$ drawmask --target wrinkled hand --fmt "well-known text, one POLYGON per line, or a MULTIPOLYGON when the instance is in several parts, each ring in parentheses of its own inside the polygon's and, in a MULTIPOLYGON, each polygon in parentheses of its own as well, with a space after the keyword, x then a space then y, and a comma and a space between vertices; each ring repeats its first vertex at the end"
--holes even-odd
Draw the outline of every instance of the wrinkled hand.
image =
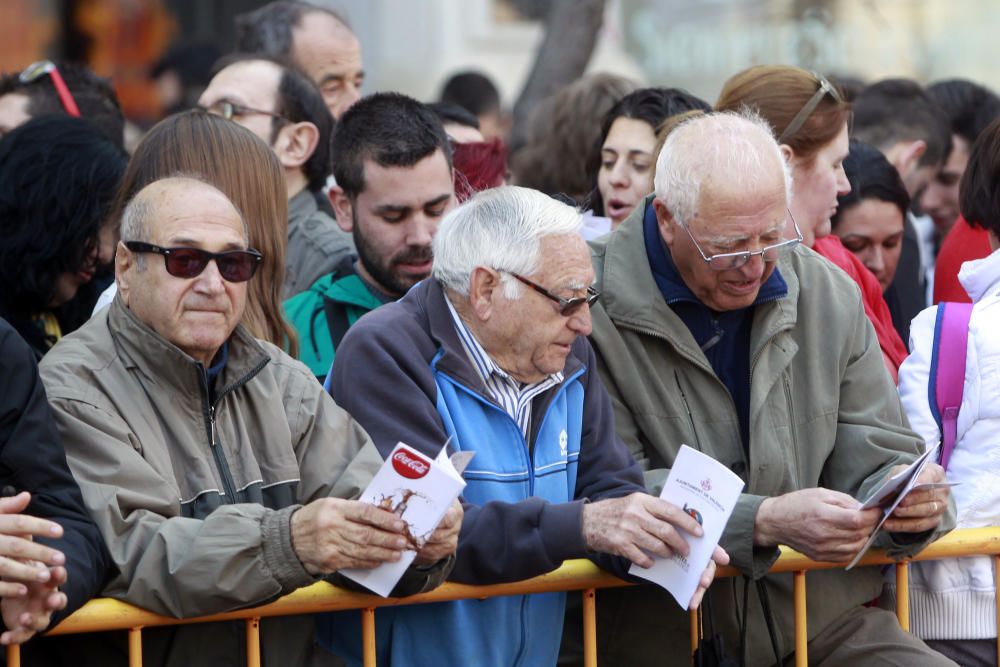
MULTIPOLYGON (((947 508, 950 489, 942 488, 912 491, 902 499, 897 507, 884 524, 884 529, 889 532, 918 533, 937 528, 947 508)), ((928 463, 917 479, 917 484, 930 483, 939 483, 947 481, 943 468, 935 463, 928 463)), ((896 466, 890 471, 889 476, 897 474, 906 466, 896 466)))
POLYGON ((26 584, 50 581, 51 574, 48 566, 59 566, 65 563, 65 556, 58 550, 33 542, 30 536, 62 537, 63 528, 54 522, 22 514, 30 502, 30 494, 23 492, 16 496, 0 498, 0 580, 0 597, 22 596, 28 593, 26 584))
POLYGON ((667 558, 676 553, 686 556, 689 552, 689 546, 680 531, 697 536, 703 535, 702 527, 691 517, 674 505, 654 496, 638 492, 622 498, 605 500, 583 505, 583 536, 589 550, 622 556, 642 567, 650 567, 654 562, 651 555, 667 558))
MULTIPOLYGON (((5 597, 0 603, 0 612, 7 630, 0 636, 0 645, 20 644, 27 641, 36 633, 44 630, 48 627, 53 612, 64 608, 68 601, 66 595, 57 589, 66 582, 67 574, 65 568, 58 566, 50 569, 49 581, 43 583, 39 582, 26 584, 26 595, 15 597, 5 597)), ((34 566, 45 567, 36 562, 34 566)))
POLYGON ((434 532, 418 553, 414 563, 419 566, 429 566, 457 551, 458 538, 464 513, 461 503, 456 499, 450 507, 434 532))
POLYGON ((293 548, 307 571, 314 575, 329 574, 344 568, 356 568, 371 569, 384 562, 398 561, 407 545, 404 535, 405 523, 392 513, 361 501, 330 498, 321 498, 300 508, 291 515, 291 531, 293 548))
POLYGON ((824 488, 811 488, 765 499, 759 506, 755 524, 754 543, 763 546, 787 545, 814 560, 830 562, 847 562, 859 551, 881 518, 882 510, 875 508, 861 511, 859 502, 847 494, 824 488))

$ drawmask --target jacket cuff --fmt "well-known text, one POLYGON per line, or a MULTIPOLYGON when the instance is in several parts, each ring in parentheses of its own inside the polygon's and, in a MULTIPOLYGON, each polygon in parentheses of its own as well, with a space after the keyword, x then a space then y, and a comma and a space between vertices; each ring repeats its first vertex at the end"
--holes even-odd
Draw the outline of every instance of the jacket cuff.
POLYGON ((454 566, 455 562, 455 554, 453 553, 426 568, 422 568, 412 564, 404 573, 402 577, 390 593, 390 597, 404 597, 429 591, 444 583, 454 566))
POLYGON ((540 512, 538 530, 541 536, 545 550, 552 560, 557 562, 568 559, 584 557, 587 553, 587 547, 583 535, 583 513, 584 499, 566 503, 546 503, 540 512))
POLYGON ((754 538, 756 518, 761 503, 765 500, 765 496, 741 494, 725 529, 721 543, 731 558, 731 564, 753 579, 758 579, 766 574, 780 554, 779 548, 758 546, 754 544, 754 538))
POLYGON ((264 564, 281 587, 282 591, 286 593, 311 584, 318 580, 305 569, 293 548, 291 536, 291 516, 301 505, 295 505, 264 513, 261 523, 262 552, 264 564))

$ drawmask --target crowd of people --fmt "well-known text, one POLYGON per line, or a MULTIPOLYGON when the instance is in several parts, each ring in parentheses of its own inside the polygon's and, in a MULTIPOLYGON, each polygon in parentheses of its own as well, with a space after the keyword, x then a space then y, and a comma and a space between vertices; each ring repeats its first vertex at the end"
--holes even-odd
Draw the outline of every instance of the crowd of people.
MULTIPOLYGON (((996 525, 998 346, 990 334, 1000 281, 1000 97, 961 78, 924 86, 905 78, 859 83, 786 65, 754 66, 729 77, 714 104, 676 88, 649 87, 609 74, 588 75, 557 91, 533 110, 525 146, 507 146, 500 97, 489 79, 473 71, 453 77, 433 103, 386 91, 362 96, 363 46, 341 15, 300 0, 277 0, 237 18, 237 49, 216 62, 194 109, 178 110, 149 129, 128 155, 113 85, 78 64, 43 62, 0 78, 0 369, 10 380, 0 399, 0 644, 23 643, 27 664, 104 666, 124 659, 127 642, 117 633, 46 638, 43 633, 94 597, 107 596, 182 619, 263 604, 321 579, 357 588, 341 571, 372 568, 417 553, 391 595, 410 596, 449 581, 481 585, 523 580, 582 557, 632 582, 629 567, 689 554, 688 537, 704 534, 696 518, 660 493, 682 444, 710 455, 746 483, 689 606, 702 608, 719 650, 746 666, 784 665, 795 652, 791 575, 768 573, 783 545, 840 567, 809 574, 808 652, 815 665, 997 665, 994 566, 987 556, 921 563, 911 581, 911 632, 892 613, 898 591, 877 567, 844 568, 877 529, 883 510, 860 505, 873 490, 943 440, 947 454, 928 464, 884 524, 875 544, 896 558, 910 557, 953 528, 996 525), (398 442, 425 454, 474 452, 462 494, 427 540, 415 546, 400 516, 357 499, 398 442), (965 312, 957 338, 942 335, 942 320, 965 312), (957 378, 954 404, 942 402, 944 377, 957 378), (716 567, 727 563, 743 575, 715 580, 716 567)), ((385 665, 582 665, 580 597, 546 593, 384 608, 377 616, 376 658, 385 665)), ((689 618, 663 589, 646 584, 599 593, 598 658, 609 665, 688 664, 689 618)), ((265 618, 260 642, 265 665, 360 665, 361 621, 355 612, 265 618)), ((237 623, 199 623, 144 631, 146 665, 242 665, 246 649, 237 623)))

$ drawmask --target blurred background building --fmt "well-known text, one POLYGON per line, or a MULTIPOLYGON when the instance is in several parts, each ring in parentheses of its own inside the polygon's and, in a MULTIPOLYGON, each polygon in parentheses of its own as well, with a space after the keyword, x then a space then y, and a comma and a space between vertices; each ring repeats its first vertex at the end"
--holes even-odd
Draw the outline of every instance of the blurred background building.
MULTIPOLYGON (((428 101, 437 97, 443 80, 458 70, 478 69, 494 78, 506 106, 512 107, 523 89, 547 30, 571 30, 575 21, 578 38, 564 40, 560 49, 576 47, 591 53, 586 71, 608 71, 625 75, 644 83, 684 87, 713 102, 724 78, 751 64, 780 62, 865 80, 904 75, 924 82, 959 75, 1000 89, 1000 76, 989 57, 1000 21, 1000 3, 989 0, 574 0, 313 0, 344 12, 362 42, 367 73, 366 91, 395 89, 428 101), (602 20, 588 23, 576 7, 597 7, 602 20), (595 32, 592 50, 585 33, 595 32)), ((201 48, 201 60, 229 51, 233 43, 233 15, 264 4, 261 0, 4 0, 0 26, 0 69, 13 72, 44 56, 83 60, 101 75, 112 77, 129 117, 145 125, 179 104, 176 80, 154 82, 154 76, 169 72, 170 56, 201 48)))

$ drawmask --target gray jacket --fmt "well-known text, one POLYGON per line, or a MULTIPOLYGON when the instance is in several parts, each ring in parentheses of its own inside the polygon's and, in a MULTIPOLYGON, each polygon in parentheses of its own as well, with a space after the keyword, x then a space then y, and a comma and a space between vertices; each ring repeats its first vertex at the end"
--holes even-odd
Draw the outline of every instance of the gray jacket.
POLYGON ((332 272, 344 258, 356 253, 351 235, 341 230, 330 216, 318 208, 314 193, 305 189, 289 200, 288 241, 286 252, 286 268, 284 288, 284 298, 286 299, 306 290, 319 278, 332 272))
MULTIPOLYGON (((685 325, 665 302, 650 270, 643 237, 643 205, 614 233, 593 244, 593 260, 602 299, 593 310, 593 342, 602 377, 614 403, 617 431, 647 471, 647 487, 659 487, 681 444, 697 448, 727 465, 747 482, 721 541, 735 565, 752 578, 763 577, 779 552, 752 544, 757 507, 767 497, 820 485, 860 498, 866 496, 896 464, 912 462, 922 444, 907 426, 894 385, 886 370, 875 333, 863 310, 858 286, 845 274, 808 248, 800 247, 777 264, 788 287, 787 297, 755 307, 750 343, 751 362, 750 433, 749 453, 744 453, 735 404, 685 325)), ((615 635, 599 638, 606 664, 640 665, 688 644, 689 618, 662 590, 648 586, 624 591, 603 591, 598 596, 602 628, 617 628, 615 635), (616 612, 627 610, 628 618, 616 623, 616 612)), ((878 596, 883 581, 877 567, 813 572, 808 575, 809 635, 814 637, 839 615, 878 596)), ((725 636, 732 654, 737 652, 744 583, 739 577, 715 583, 712 599, 717 627, 725 636)), ((793 650, 791 575, 768 575, 766 579, 780 642, 786 655, 793 650)), ((748 665, 770 664, 774 660, 759 602, 752 591, 749 604, 748 665)), ((886 534, 880 545, 899 555, 913 554, 943 532, 896 540, 886 534)), ((953 514, 944 521, 950 530, 953 514)))
MULTIPOLYGON (((119 571, 103 593, 165 615, 187 617, 216 613, 264 603, 317 580, 303 568, 291 544, 290 515, 301 505, 322 497, 357 497, 382 462, 365 431, 325 393, 305 366, 239 327, 229 339, 228 362, 217 380, 212 401, 201 365, 138 320, 118 299, 47 354, 40 371, 67 451, 67 459, 119 571)), ((145 632, 147 642, 162 642, 160 665, 236 664, 244 642, 239 634, 215 623, 145 632)), ((306 616, 263 622, 262 649, 270 664, 308 664, 312 657, 313 618, 306 616)), ((412 593, 442 582, 444 573, 440 568, 424 573, 412 569, 404 593, 412 593)))

